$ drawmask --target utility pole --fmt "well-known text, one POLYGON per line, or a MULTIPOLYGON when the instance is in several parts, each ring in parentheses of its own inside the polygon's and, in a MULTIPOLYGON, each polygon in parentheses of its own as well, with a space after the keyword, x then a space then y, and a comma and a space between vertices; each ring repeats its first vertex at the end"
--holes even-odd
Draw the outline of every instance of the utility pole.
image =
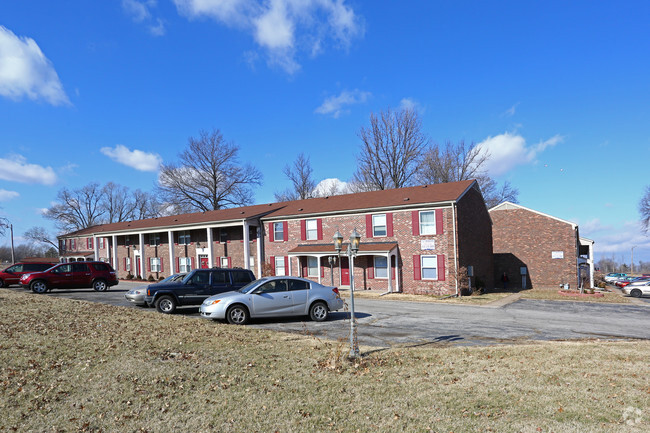
POLYGON ((635 273, 634 272, 634 259, 633 252, 635 247, 636 249, 636 246, 632 246, 631 249, 631 274, 635 273))

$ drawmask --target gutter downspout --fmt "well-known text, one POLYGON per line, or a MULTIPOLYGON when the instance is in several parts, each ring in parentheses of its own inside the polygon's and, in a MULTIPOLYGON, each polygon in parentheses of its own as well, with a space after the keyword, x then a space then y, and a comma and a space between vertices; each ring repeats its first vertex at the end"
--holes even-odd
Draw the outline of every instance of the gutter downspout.
POLYGON ((452 205, 452 216, 453 228, 454 236, 453 234, 454 246, 454 255, 455 273, 456 273, 455 277, 456 297, 460 297, 458 282, 458 268, 459 264, 458 259, 457 238, 456 221, 457 214, 456 209, 456 201, 452 205))

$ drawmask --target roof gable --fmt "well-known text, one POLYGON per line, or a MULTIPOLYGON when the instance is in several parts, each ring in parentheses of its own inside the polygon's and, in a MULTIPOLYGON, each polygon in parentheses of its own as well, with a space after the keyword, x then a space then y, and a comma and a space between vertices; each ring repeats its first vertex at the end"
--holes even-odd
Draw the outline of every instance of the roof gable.
POLYGON ((510 210, 523 210, 534 213, 547 218, 553 219, 562 223, 570 225, 575 229, 578 225, 578 224, 555 217, 517 204, 510 202, 506 201, 490 209, 489 212, 497 211, 510 210))

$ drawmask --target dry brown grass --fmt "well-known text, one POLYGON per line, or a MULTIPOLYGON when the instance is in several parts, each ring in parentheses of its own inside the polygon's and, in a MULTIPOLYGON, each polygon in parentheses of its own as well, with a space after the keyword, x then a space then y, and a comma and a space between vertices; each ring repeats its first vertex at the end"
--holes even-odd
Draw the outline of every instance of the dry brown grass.
POLYGON ((631 298, 622 296, 621 294, 614 292, 603 292, 604 296, 603 297, 589 296, 569 296, 560 294, 558 290, 542 289, 532 289, 534 290, 521 291, 522 299, 548 300, 561 301, 588 302, 607 303, 630 303, 632 302, 631 298))
POLYGON ((161 432, 174 431, 273 432, 355 431, 524 432, 641 432, 650 430, 650 375, 648 342, 564 342, 492 347, 434 347, 373 351, 364 347, 365 357, 356 364, 345 360, 346 343, 325 341, 303 336, 226 325, 183 316, 165 316, 152 311, 79 302, 0 289, 0 431, 138 431, 161 432))

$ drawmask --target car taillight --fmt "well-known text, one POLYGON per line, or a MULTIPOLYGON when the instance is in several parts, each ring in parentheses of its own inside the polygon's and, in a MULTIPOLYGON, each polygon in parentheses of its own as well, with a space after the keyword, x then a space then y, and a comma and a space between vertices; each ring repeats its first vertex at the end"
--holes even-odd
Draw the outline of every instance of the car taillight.
POLYGON ((334 287, 332 290, 335 294, 339 295, 340 294, 338 288, 334 287))

